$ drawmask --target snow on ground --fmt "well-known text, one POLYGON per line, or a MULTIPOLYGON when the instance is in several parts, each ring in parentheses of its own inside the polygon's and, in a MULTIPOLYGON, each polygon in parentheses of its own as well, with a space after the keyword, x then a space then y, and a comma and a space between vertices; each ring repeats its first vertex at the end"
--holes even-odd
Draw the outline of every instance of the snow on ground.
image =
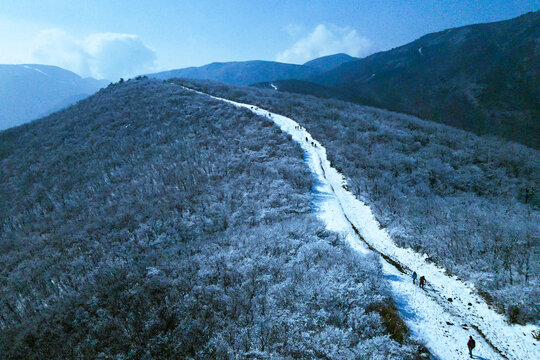
POLYGON ((277 86, 275 86, 275 85, 271 83, 270 85, 274 90, 278 90, 277 86))
POLYGON ((31 67, 27 65, 24 65, 25 68, 36 71, 46 76, 50 76, 48 74, 39 69, 31 67))
POLYGON ((476 293, 473 285, 446 274, 444 269, 426 261, 426 257, 411 250, 398 247, 392 240, 386 231, 382 229, 368 206, 354 197, 347 189, 345 178, 328 161, 325 148, 317 141, 301 126, 291 119, 248 104, 244 104, 211 96, 214 98, 237 106, 246 108, 257 114, 271 119, 285 132, 291 135, 294 141, 301 146, 305 154, 305 159, 316 179, 314 194, 318 215, 325 223, 328 229, 341 233, 352 248, 362 253, 376 252, 380 254, 383 272, 391 287, 396 305, 413 336, 427 347, 434 356, 441 359, 464 359, 469 357, 466 344, 470 334, 476 341, 475 358, 480 360, 507 359, 523 360, 528 359, 540 359, 540 346, 532 335, 532 331, 538 331, 538 327, 513 325, 508 324, 503 316, 497 313, 476 293), (412 284, 411 275, 413 271, 426 276, 427 282, 425 291, 412 284))
POLYGON ((418 48, 418 50, 419 54, 423 56, 424 55, 422 51, 422 47, 418 48))

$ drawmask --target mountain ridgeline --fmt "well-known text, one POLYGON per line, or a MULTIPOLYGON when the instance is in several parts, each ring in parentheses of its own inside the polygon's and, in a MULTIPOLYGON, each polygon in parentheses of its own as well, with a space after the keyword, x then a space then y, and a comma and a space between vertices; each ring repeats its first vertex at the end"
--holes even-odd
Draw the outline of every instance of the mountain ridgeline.
POLYGON ((107 80, 98 80, 91 78, 82 78, 73 72, 54 66, 30 64, 22 65, 0 65, 0 130, 19 125, 34 119, 40 118, 82 99, 108 84, 107 80))
POLYGON ((307 62, 303 64, 304 66, 316 69, 321 72, 329 71, 343 64, 357 60, 359 59, 342 53, 338 54, 330 55, 317 58, 313 60, 307 62))
POLYGON ((205 79, 240 85, 248 85, 263 82, 270 82, 275 80, 288 79, 306 79, 321 73, 332 69, 344 63, 355 60, 355 58, 345 54, 336 54, 315 59, 304 64, 300 65, 268 61, 261 61, 257 60, 253 61, 213 63, 199 67, 192 67, 161 72, 148 75, 149 77, 159 79, 182 78, 205 79))
POLYGON ((406 45, 387 51, 374 54, 360 60, 345 63, 329 71, 302 79, 310 82, 286 81, 273 82, 278 90, 332 97, 407 113, 481 134, 489 134, 503 137, 536 148, 540 148, 540 12, 534 12, 506 21, 460 27, 426 35, 406 45))

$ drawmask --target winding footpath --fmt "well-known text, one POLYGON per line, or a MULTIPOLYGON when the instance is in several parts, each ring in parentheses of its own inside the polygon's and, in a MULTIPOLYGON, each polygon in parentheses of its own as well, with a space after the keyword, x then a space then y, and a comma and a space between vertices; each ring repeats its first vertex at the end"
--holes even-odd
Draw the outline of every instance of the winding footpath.
POLYGON ((379 254, 383 272, 390 285, 396 305, 411 334, 418 342, 423 343, 436 358, 461 360, 469 358, 466 344, 470 334, 477 341, 473 358, 481 360, 508 359, 517 360, 540 359, 540 344, 533 338, 533 331, 539 331, 538 327, 530 326, 510 325, 501 314, 494 311, 476 292, 473 285, 446 274, 444 269, 426 261, 426 256, 407 248, 400 248, 392 240, 386 231, 380 227, 370 208, 348 191, 346 181, 343 175, 333 168, 327 158, 326 149, 302 127, 292 119, 265 110, 253 105, 240 103, 184 88, 251 111, 256 114, 270 119, 302 147, 306 161, 316 179, 315 200, 317 207, 317 214, 329 230, 341 233, 353 249, 365 254, 375 252, 379 254), (426 276, 427 283, 425 291, 412 284, 411 275, 413 271, 426 276))

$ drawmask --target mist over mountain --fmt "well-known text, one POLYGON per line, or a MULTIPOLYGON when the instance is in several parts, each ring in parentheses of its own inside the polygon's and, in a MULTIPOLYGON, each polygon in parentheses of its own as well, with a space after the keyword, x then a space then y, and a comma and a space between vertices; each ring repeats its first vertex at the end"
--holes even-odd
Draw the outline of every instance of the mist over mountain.
POLYGON ((95 92, 100 88, 108 84, 108 80, 97 80, 93 78, 83 78, 72 72, 55 66, 32 64, 23 64, 21 65, 0 65, 0 130, 19 125, 34 119, 42 117, 78 101, 95 92))
POLYGON ((317 87, 306 83, 282 81, 273 84, 281 90, 301 93, 328 94, 333 97, 404 112, 478 133, 497 135, 536 148, 540 147, 540 67, 539 63, 540 12, 534 12, 506 21, 460 27, 426 35, 406 45, 387 51, 378 53, 357 61, 345 63, 332 70, 303 79, 321 85, 317 87))
POLYGON ((238 62, 217 62, 199 67, 192 67, 161 72, 148 75, 150 77, 159 79, 182 78, 204 79, 217 81, 239 85, 246 85, 283 79, 305 79, 315 75, 332 69, 342 64, 357 59, 345 54, 336 54, 315 59, 301 65, 259 60, 238 62))

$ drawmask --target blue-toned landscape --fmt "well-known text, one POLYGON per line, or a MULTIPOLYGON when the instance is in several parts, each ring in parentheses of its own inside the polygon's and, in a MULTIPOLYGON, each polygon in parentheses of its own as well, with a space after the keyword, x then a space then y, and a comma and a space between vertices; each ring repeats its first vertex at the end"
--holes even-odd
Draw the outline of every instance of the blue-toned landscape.
POLYGON ((400 5, 384 0, 379 3, 296 2, 273 4, 258 2, 163 2, 162 7, 117 3, 76 4, 46 0, 40 6, 24 1, 0 9, 0 28, 3 32, 0 73, 0 359, 520 359, 540 358, 540 208, 539 185, 540 76, 539 72, 540 4, 460 1, 453 5, 427 1, 400 5))

